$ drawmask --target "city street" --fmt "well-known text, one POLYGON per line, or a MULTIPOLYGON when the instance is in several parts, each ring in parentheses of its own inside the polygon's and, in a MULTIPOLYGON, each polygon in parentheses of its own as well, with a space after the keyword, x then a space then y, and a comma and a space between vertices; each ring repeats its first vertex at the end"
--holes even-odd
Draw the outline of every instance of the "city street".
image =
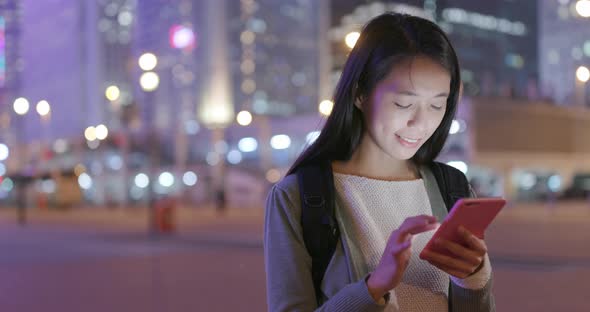
MULTIPOLYGON (((178 232, 173 235, 155 238, 147 235, 145 211, 129 209, 110 210, 86 207, 83 211, 50 212, 31 212, 26 227, 16 225, 14 211, 3 209, 0 214, 0 311, 266 311, 262 243, 262 213, 261 209, 231 210, 223 217, 216 216, 210 208, 180 210, 178 216, 178 232)), ((585 297, 588 291, 585 281, 590 280, 590 250, 585 247, 590 237, 590 205, 582 203, 551 207, 543 205, 507 207, 488 232, 487 239, 494 270, 497 311, 589 311, 590 303, 585 297)))

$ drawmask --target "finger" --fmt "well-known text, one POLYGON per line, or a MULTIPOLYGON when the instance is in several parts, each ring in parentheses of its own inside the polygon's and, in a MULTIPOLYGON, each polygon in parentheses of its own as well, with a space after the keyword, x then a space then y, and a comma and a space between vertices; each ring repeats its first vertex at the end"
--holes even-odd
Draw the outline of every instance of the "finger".
POLYGON ((470 263, 441 254, 433 251, 427 250, 425 253, 425 257, 428 262, 434 262, 445 266, 457 271, 462 272, 469 274, 473 273, 476 267, 470 263))
POLYGON ((431 262, 429 261, 432 265, 445 272, 448 274, 462 279, 468 277, 470 274, 455 269, 448 266, 444 264, 433 261, 431 262))
POLYGON ((443 239, 435 240, 435 244, 440 247, 444 248, 448 250, 459 258, 468 262, 475 265, 480 265, 483 260, 483 255, 475 251, 465 248, 465 247, 454 242, 443 239))
POLYGON ((474 235, 468 230, 465 227, 461 226, 459 228, 459 232, 461 236, 462 236, 464 240, 471 248, 473 250, 479 253, 479 254, 483 254, 487 253, 487 247, 484 240, 480 239, 474 235))
POLYGON ((413 234, 411 235, 417 234, 435 229, 438 225, 436 217, 432 216, 425 215, 421 215, 415 217, 407 218, 398 229, 398 234, 400 238, 408 234, 413 234))

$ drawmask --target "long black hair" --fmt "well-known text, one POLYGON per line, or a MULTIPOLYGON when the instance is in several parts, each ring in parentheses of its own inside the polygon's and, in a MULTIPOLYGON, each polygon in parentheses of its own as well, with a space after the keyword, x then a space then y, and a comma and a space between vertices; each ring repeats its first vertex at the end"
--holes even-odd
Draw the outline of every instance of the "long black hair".
POLYGON ((421 147, 411 159, 416 165, 430 163, 438 156, 446 141, 452 121, 455 116, 460 89, 460 70, 456 54, 448 38, 440 27, 428 20, 411 15, 395 13, 386 13, 371 20, 363 29, 354 47, 350 52, 334 94, 334 107, 317 140, 301 154, 290 169, 288 174, 295 172, 299 167, 314 163, 324 163, 336 160, 349 160, 361 140, 365 128, 362 113, 354 104, 356 100, 368 98, 379 82, 387 76, 395 65, 405 60, 418 56, 427 56, 448 71, 451 79, 446 111, 441 123, 434 133, 421 147))

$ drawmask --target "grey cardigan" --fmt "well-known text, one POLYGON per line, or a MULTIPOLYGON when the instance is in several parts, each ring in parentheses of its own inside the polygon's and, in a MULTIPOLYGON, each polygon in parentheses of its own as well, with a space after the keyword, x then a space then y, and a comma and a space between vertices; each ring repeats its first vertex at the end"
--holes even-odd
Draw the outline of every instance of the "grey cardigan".
MULTIPOLYGON (((267 198, 265 216, 264 241, 264 252, 267 287, 267 302, 269 311, 383 311, 385 307, 376 303, 369 294, 365 280, 367 276, 361 276, 355 265, 361 257, 359 249, 347 242, 347 229, 342 227, 340 222, 341 238, 326 271, 322 284, 323 299, 321 307, 317 306, 311 274, 311 259, 304 245, 301 224, 301 203, 296 175, 289 175, 272 187, 267 198)), ((451 282, 452 289, 450 298, 454 312, 496 311, 492 291, 492 278, 490 278, 485 287, 480 290, 465 289, 451 282)), ((427 167, 421 167, 420 171, 432 206, 444 207, 444 203, 434 176, 427 167)), ((445 217, 438 211, 433 211, 440 221, 445 217)), ((336 205, 336 218, 340 209, 336 205)))

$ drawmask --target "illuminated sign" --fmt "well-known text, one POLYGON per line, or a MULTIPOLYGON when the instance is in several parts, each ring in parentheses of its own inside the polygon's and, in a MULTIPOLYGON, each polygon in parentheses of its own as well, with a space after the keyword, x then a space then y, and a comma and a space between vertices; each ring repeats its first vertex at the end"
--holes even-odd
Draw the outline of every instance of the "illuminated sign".
POLYGON ((486 30, 495 31, 517 36, 524 36, 527 32, 525 24, 519 21, 511 21, 504 18, 499 18, 489 15, 466 11, 458 8, 448 8, 442 10, 442 16, 443 20, 450 23, 467 25, 486 30))

